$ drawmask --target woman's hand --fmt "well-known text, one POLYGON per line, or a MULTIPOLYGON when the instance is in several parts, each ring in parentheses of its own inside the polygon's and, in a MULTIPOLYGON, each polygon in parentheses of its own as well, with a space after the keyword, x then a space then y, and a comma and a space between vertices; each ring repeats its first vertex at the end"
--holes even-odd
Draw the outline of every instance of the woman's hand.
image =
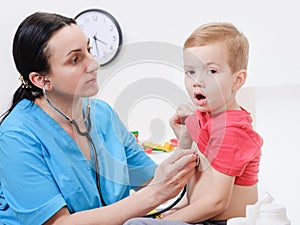
POLYGON ((196 161, 196 154, 194 150, 188 149, 183 150, 181 149, 176 149, 171 155, 158 166, 155 172, 154 177, 149 185, 158 189, 157 193, 160 196, 156 196, 164 202, 174 197, 181 191, 188 181, 193 175, 195 171, 196 161))
POLYGON ((179 142, 179 147, 184 149, 189 148, 191 147, 192 141, 192 140, 189 133, 184 121, 187 117, 192 115, 195 113, 195 109, 193 105, 189 104, 184 104, 179 106, 175 114, 170 118, 169 123, 171 127, 179 142))

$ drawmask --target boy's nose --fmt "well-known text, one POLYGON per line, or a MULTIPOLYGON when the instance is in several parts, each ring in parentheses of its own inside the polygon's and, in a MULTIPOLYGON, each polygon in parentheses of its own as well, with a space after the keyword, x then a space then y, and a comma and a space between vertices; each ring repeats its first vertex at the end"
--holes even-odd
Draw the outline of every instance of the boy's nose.
POLYGON ((200 79, 199 75, 197 78, 196 76, 193 80, 193 87, 204 87, 204 84, 202 79, 200 79))

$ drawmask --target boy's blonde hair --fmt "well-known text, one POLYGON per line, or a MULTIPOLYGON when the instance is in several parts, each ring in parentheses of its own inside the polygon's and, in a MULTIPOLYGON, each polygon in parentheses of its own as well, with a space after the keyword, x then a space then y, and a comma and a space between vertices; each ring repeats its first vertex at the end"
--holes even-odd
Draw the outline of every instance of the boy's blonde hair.
POLYGON ((247 69, 248 61, 249 48, 249 44, 247 39, 235 26, 230 23, 224 22, 214 22, 212 23, 208 23, 201 26, 196 29, 187 39, 184 44, 184 49, 189 48, 206 45, 215 42, 224 42, 227 49, 228 63, 233 73, 239 70, 243 69, 247 69))

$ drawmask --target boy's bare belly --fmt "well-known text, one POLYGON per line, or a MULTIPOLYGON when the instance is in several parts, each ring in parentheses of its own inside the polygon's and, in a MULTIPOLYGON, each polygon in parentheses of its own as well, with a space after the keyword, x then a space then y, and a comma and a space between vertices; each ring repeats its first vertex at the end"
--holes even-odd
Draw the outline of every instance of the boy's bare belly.
MULTIPOLYGON (((254 204, 257 200, 257 185, 250 186, 246 186, 234 185, 232 193, 231 201, 228 207, 225 211, 218 215, 212 218, 212 220, 226 220, 230 218, 235 217, 245 216, 245 208, 247 204, 254 204)), ((211 166, 205 166, 201 172, 197 168, 195 175, 191 179, 188 184, 187 193, 188 203, 192 203, 209 193, 213 184, 212 176, 213 170, 211 166)))

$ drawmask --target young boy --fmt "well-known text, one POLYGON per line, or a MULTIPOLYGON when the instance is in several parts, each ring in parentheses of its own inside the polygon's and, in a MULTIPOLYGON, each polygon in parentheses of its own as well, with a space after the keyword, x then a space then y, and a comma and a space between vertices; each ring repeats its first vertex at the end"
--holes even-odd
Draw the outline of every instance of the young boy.
POLYGON ((163 218, 158 220, 138 218, 128 221, 125 225, 152 224, 172 224, 176 225, 187 224, 226 224, 229 218, 245 216, 245 208, 247 204, 254 204, 257 200, 257 188, 259 164, 261 153, 262 139, 252 128, 252 120, 249 113, 239 105, 236 99, 236 94, 245 82, 247 75, 247 69, 249 45, 247 38, 230 23, 210 23, 201 26, 193 32, 184 44, 184 58, 185 86, 192 101, 193 105, 183 105, 179 107, 175 115, 170 119, 170 124, 179 140, 181 148, 189 148, 191 145, 199 150, 200 162, 195 174, 188 183, 185 202, 181 202, 179 206, 167 213, 163 218))

